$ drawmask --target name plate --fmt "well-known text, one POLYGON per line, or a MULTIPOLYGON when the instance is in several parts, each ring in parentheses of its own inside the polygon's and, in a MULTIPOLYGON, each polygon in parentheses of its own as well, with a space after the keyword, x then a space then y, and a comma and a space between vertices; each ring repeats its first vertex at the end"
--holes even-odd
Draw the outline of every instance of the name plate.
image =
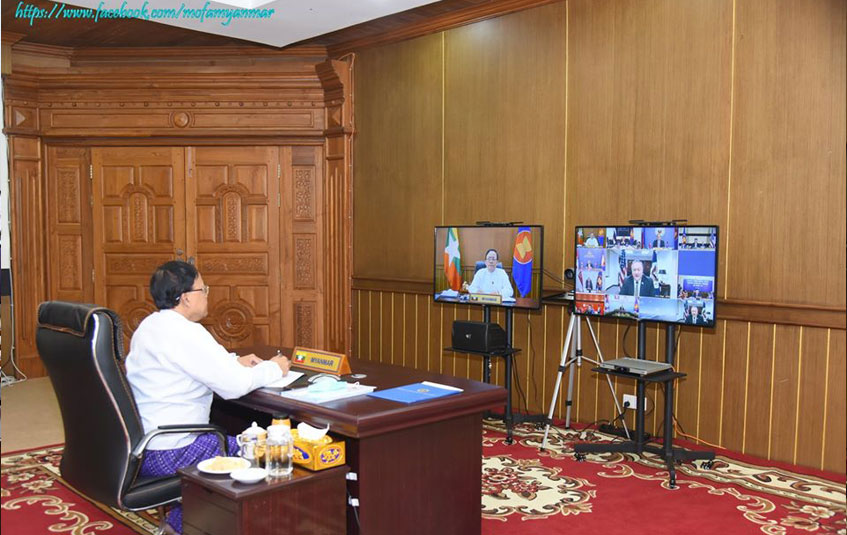
POLYGON ((469 293, 469 301, 475 303, 498 305, 502 304, 502 296, 499 294, 491 294, 469 293))
POLYGON ((351 369, 346 355, 313 349, 296 347, 294 350, 292 358, 292 366, 314 371, 336 375, 342 375, 351 373, 351 369))

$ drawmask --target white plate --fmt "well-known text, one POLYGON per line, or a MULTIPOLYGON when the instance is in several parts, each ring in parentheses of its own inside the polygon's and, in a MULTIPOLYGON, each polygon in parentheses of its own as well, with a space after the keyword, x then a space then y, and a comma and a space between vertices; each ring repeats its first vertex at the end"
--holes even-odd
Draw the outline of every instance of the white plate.
POLYGON ((242 483, 247 483, 249 484, 256 483, 265 479, 267 475, 267 470, 262 468, 254 467, 234 470, 230 474, 231 478, 242 483))
POLYGON ((219 475, 228 474, 235 470, 246 468, 250 466, 250 462, 247 460, 240 457, 226 457, 222 458, 230 462, 231 466, 224 469, 216 469, 212 467, 215 460, 215 458, 206 459, 198 464, 198 470, 207 474, 214 474, 219 475))

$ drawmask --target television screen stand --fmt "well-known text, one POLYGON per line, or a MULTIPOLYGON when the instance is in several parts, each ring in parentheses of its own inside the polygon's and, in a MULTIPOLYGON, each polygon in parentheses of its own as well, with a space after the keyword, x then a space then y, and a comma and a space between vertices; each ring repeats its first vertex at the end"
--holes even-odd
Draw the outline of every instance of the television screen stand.
MULTIPOLYGON (((483 382, 491 384, 490 372, 492 364, 491 357, 499 357, 504 359, 505 367, 505 386, 507 393, 505 412, 501 415, 494 413, 487 413, 486 416, 503 420, 506 426, 507 433, 506 444, 512 445, 513 441, 513 426, 520 423, 531 422, 541 425, 547 421, 544 414, 526 414, 513 412, 512 404, 513 358, 520 350, 512 347, 512 330, 513 312, 512 308, 505 308, 505 330, 507 339, 505 348, 488 352, 481 352, 448 347, 444 350, 458 353, 477 354, 483 357, 483 382)), ((489 305, 485 305, 483 312, 483 321, 491 324, 491 313, 489 305)))
MULTIPOLYGON (((657 454, 665 460, 668 469, 669 487, 676 488, 676 477, 675 466, 677 462, 700 460, 706 460, 706 468, 710 467, 715 455, 713 451, 693 451, 673 446, 673 427, 674 381, 687 375, 671 370, 646 376, 642 376, 598 367, 592 370, 597 372, 635 380, 637 384, 637 398, 635 439, 621 443, 609 444, 574 444, 575 459, 583 462, 587 453, 604 453, 617 452, 641 455, 645 452, 657 454), (644 440, 645 390, 646 383, 662 383, 664 387, 664 410, 663 443, 661 447, 650 445, 644 440)), ((673 366, 675 349, 675 324, 666 324, 666 361, 673 366)), ((644 359, 646 354, 646 322, 638 322, 638 359, 644 359)))

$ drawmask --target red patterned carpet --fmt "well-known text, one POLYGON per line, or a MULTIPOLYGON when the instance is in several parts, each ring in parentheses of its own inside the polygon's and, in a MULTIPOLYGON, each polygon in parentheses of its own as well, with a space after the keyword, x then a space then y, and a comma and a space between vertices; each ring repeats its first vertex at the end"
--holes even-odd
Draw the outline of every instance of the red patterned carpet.
POLYGON ((572 446, 574 442, 608 442, 616 438, 601 433, 566 430, 561 433, 550 431, 546 452, 539 452, 544 433, 529 426, 518 426, 514 445, 506 445, 502 425, 487 425, 483 445, 483 535, 515 534, 652 534, 845 534, 845 479, 834 475, 832 479, 795 473, 784 469, 762 466, 718 456, 711 470, 700 469, 701 462, 677 467, 677 489, 669 489, 666 467, 655 455, 642 458, 628 454, 589 455, 583 463, 574 460, 572 446))
POLYGON ((0 493, 0 527, 5 535, 39 535, 52 533, 78 535, 104 534, 109 535, 150 534, 155 532, 157 521, 151 514, 124 513, 89 501, 67 486, 60 476, 58 468, 63 447, 62 445, 2 455, 2 482, 0 493))
MULTIPOLYGON (((589 457, 585 462, 574 461, 570 445, 576 441, 608 441, 612 438, 596 432, 565 431, 563 435, 551 431, 546 453, 537 452, 544 433, 522 425, 516 429, 514 445, 506 446, 502 426, 486 425, 483 447, 482 533, 486 535, 517 534, 671 534, 845 534, 845 478, 802 475, 785 469, 755 465, 719 455, 711 471, 685 465, 677 471, 678 489, 669 490, 665 468, 653 458, 638 459, 630 455, 611 454, 589 457)), ((0 526, 4 534, 18 535, 64 533, 76 535, 154 533, 156 521, 152 514, 121 513, 92 503, 74 492, 61 479, 58 468, 62 447, 57 446, 3 455, 0 526)))

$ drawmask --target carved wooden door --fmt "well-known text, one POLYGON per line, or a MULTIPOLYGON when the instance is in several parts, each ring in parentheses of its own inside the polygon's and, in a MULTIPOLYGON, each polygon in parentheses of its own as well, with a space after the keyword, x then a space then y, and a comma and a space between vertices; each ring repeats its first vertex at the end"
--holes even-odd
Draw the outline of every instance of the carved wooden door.
POLYGON ((209 297, 209 315, 203 322, 224 346, 233 347, 267 344, 280 344, 280 283, 279 148, 270 146, 239 147, 196 147, 187 149, 186 212, 187 229, 187 247, 189 254, 196 257, 196 264, 210 290, 209 297))
POLYGON ((116 311, 124 321, 124 335, 127 343, 140 321, 155 309, 149 294, 149 282, 152 272, 158 265, 182 255, 186 249, 185 236, 185 162, 184 149, 167 147, 96 147, 91 150, 92 174, 92 204, 95 301, 116 311))

